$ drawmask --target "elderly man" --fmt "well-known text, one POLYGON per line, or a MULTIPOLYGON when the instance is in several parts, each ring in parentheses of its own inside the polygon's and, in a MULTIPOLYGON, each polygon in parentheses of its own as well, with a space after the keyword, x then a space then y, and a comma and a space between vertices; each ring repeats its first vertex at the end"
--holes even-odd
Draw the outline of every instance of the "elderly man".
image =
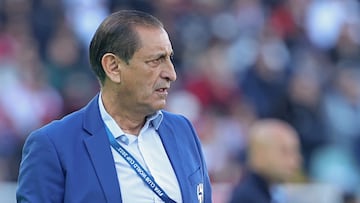
POLYGON ((171 60, 173 53, 172 46, 167 33, 159 20, 149 14, 137 11, 120 11, 112 14, 101 23, 90 44, 90 61, 93 69, 99 80, 101 87, 100 93, 84 108, 69 115, 58 121, 54 121, 31 134, 24 145, 22 162, 21 162, 17 195, 17 202, 41 202, 64 203, 77 202, 96 203, 116 203, 120 202, 131 203, 167 202, 202 202, 211 203, 211 193, 210 182, 198 137, 188 119, 182 116, 163 111, 170 86, 176 79, 176 73, 171 60))

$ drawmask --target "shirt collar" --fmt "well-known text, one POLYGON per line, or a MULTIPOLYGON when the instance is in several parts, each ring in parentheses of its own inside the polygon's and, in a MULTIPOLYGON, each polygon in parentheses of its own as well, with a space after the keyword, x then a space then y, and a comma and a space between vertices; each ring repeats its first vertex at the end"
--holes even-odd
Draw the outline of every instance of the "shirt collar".
POLYGON ((160 111, 155 112, 154 114, 150 115, 147 117, 147 121, 145 122, 149 122, 157 131, 163 119, 163 115, 162 111, 158 110, 160 111))
MULTIPOLYGON (((125 134, 108 112, 106 110, 103 104, 102 100, 102 96, 101 92, 100 92, 98 101, 100 113, 103 121, 104 121, 105 124, 113 134, 115 138, 117 138, 125 134)), ((148 116, 147 116, 145 125, 143 126, 146 127, 154 127, 157 131, 163 119, 163 114, 161 110, 160 110, 148 116)))

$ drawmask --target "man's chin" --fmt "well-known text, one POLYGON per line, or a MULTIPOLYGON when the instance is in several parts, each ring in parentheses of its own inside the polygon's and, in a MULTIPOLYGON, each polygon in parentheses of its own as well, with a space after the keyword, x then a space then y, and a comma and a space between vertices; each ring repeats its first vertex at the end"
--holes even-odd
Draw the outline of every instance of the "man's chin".
POLYGON ((157 112, 156 111, 164 109, 166 106, 166 102, 164 99, 163 101, 159 101, 152 105, 152 108, 151 108, 153 112, 157 112))

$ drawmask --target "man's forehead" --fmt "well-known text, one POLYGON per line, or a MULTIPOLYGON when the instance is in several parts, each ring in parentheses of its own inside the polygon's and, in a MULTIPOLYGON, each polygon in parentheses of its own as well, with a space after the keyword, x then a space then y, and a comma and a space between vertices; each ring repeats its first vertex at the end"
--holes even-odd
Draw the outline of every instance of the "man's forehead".
POLYGON ((142 27, 137 29, 140 41, 140 47, 137 52, 151 52, 156 55, 159 54, 172 54, 173 51, 171 43, 169 38, 168 35, 164 29, 160 28, 144 28, 142 27))

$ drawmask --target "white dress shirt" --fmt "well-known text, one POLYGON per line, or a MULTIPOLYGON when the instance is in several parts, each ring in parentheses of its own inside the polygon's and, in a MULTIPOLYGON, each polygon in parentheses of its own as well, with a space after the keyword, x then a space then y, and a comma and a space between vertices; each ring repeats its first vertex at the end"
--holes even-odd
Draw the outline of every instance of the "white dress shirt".
MULTIPOLYGON (((101 116, 105 124, 120 144, 123 147, 139 162, 148 173, 152 175, 155 180, 168 196, 178 203, 183 201, 182 200, 180 188, 174 171, 172 167, 157 130, 162 120, 163 116, 161 110, 149 117, 146 121, 138 136, 124 133, 114 120, 105 109, 100 94, 98 102, 101 116)), ((111 148, 114 159, 115 165, 120 186, 122 199, 124 203, 134 203, 163 202, 143 181, 129 164, 124 159, 118 152, 111 148)))

